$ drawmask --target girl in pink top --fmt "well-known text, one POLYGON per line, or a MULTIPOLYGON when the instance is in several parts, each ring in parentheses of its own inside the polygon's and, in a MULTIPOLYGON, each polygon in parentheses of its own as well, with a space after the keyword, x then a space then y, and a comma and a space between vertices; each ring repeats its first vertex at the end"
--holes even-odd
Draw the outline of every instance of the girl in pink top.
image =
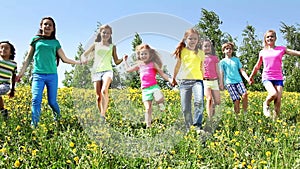
POLYGON ((211 119, 215 113, 215 106, 220 104, 220 93, 218 79, 222 83, 223 79, 218 77, 220 77, 219 67, 218 65, 219 61, 218 57, 212 54, 212 45, 210 40, 204 40, 202 44, 202 49, 205 53, 204 68, 204 91, 206 98, 206 110, 208 114, 208 118, 211 119))
POLYGON ((292 50, 282 46, 275 46, 276 36, 276 32, 273 30, 268 30, 264 36, 264 41, 265 47, 259 52, 259 58, 250 76, 250 85, 254 82, 253 78, 257 72, 260 68, 262 64, 264 65, 262 77, 263 84, 269 94, 263 104, 263 112, 265 116, 270 117, 271 115, 269 106, 272 101, 274 101, 274 112, 273 117, 274 119, 278 116, 280 112, 282 92, 283 90, 283 84, 282 63, 282 59, 284 54, 300 56, 300 51, 292 50))
POLYGON ((136 49, 137 60, 138 60, 136 64, 130 67, 129 66, 127 62, 128 55, 124 56, 125 67, 127 72, 131 72, 139 70, 141 83, 142 93, 142 98, 145 108, 145 117, 146 127, 151 127, 152 115, 152 100, 154 99, 157 103, 159 106, 161 111, 164 111, 164 104, 163 106, 164 98, 163 94, 160 89, 160 88, 157 83, 156 79, 156 75, 157 73, 166 80, 172 83, 172 79, 166 74, 165 74, 161 68, 162 68, 162 62, 157 52, 148 45, 146 44, 142 44, 136 47, 136 49))

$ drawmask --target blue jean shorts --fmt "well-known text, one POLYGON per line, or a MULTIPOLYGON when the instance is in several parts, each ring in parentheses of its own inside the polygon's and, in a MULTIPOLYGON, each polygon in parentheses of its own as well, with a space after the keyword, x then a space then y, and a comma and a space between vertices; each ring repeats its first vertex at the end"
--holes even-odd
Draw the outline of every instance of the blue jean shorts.
POLYGON ((275 86, 283 86, 283 80, 263 80, 263 85, 265 86, 266 83, 270 82, 275 86))
POLYGON ((0 84, 0 95, 4 95, 7 94, 10 89, 10 84, 6 83, 2 83, 4 84, 0 84))

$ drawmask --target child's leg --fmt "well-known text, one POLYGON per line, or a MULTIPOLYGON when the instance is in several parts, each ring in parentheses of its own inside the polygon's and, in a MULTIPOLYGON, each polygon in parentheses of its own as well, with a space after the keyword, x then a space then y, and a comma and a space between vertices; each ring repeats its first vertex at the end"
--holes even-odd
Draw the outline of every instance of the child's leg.
POLYGON ((274 86, 271 81, 264 81, 263 84, 268 93, 268 96, 267 96, 265 101, 267 106, 269 106, 272 101, 277 98, 277 91, 275 87, 274 86))
POLYGON ((247 92, 243 94, 242 97, 242 101, 243 103, 242 104, 244 113, 248 112, 247 111, 248 105, 248 96, 247 92))
POLYGON ((206 104, 206 108, 209 120, 210 118, 211 120, 211 118, 213 115, 213 99, 212 92, 211 88, 205 87, 206 104))
POLYGON ((213 100, 212 110, 213 114, 212 115, 216 114, 215 113, 215 109, 216 105, 220 105, 221 101, 220 95, 220 91, 218 90, 212 90, 212 94, 213 100))
POLYGON ((164 97, 162 92, 160 91, 162 90, 157 90, 155 91, 154 91, 153 95, 156 102, 159 106, 160 110, 162 111, 166 110, 165 109, 163 102, 164 104, 164 97))
POLYGON ((101 115, 105 117, 105 114, 107 110, 109 101, 109 87, 112 81, 112 77, 110 76, 105 76, 104 74, 103 79, 103 84, 101 90, 102 100, 101 105, 102 109, 101 111, 101 115))
POLYGON ((2 96, 0 96, 0 110, 3 110, 4 108, 4 104, 2 96))
POLYGON ((145 121, 147 129, 149 127, 151 127, 152 115, 152 101, 144 101, 145 111, 145 121))
POLYGON ((274 111, 275 109, 274 118, 275 118, 279 115, 281 107, 281 102, 283 87, 281 86, 275 86, 277 91, 277 98, 274 99, 274 111))
POLYGON ((236 114, 239 114, 240 110, 240 100, 235 100, 234 103, 234 110, 236 114))
POLYGON ((97 104, 96 102, 99 112, 102 112, 101 109, 102 93, 101 95, 102 81, 95 81, 94 84, 94 88, 96 95, 96 100, 97 104))

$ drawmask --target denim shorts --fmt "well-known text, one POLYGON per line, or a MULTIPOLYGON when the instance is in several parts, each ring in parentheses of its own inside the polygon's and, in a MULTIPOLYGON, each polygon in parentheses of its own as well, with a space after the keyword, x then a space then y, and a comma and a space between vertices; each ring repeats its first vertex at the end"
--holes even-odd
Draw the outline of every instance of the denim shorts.
POLYGON ((94 82, 98 81, 102 81, 104 77, 108 77, 112 79, 113 79, 113 71, 109 70, 110 71, 97 72, 93 74, 92 75, 92 81, 94 82))
POLYGON ((266 83, 270 82, 275 86, 283 86, 283 80, 263 80, 263 85, 265 86, 266 83))
POLYGON ((0 84, 0 95, 4 95, 7 94, 10 89, 10 84, 6 83, 2 83, 4 84, 0 84))

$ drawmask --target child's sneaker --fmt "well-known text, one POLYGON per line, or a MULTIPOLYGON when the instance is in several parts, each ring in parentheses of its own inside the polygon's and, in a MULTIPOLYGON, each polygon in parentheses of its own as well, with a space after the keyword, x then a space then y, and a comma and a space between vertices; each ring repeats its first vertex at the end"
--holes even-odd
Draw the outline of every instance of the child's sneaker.
POLYGON ((160 111, 164 112, 165 111, 165 107, 163 103, 160 103, 159 106, 160 111))
POLYGON ((270 113, 269 106, 267 106, 266 102, 263 102, 263 112, 266 117, 270 117, 270 113))

